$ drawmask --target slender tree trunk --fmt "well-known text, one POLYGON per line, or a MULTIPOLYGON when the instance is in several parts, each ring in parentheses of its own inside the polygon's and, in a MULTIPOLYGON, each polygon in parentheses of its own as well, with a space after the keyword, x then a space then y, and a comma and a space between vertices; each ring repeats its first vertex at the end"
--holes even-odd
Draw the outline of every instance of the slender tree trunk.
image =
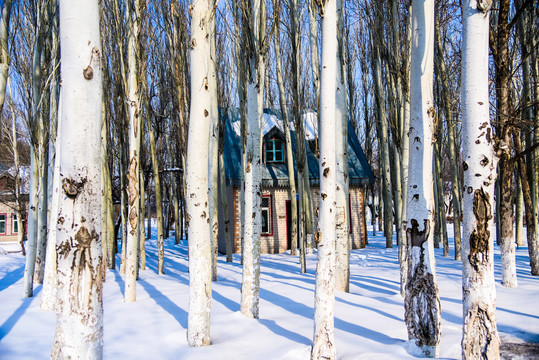
MULTIPOLYGON (((303 125, 301 87, 302 72, 301 63, 301 32, 300 9, 297 0, 290 0, 290 11, 291 59, 291 65, 293 70, 292 83, 293 115, 296 126, 296 144, 300 144, 298 138, 301 134, 301 146, 297 145, 297 150, 301 152, 303 167, 298 172, 298 179, 304 183, 300 196, 304 197, 303 205, 311 206, 310 195, 310 188, 308 180, 308 175, 299 178, 309 168, 306 165, 306 155, 304 131, 303 125)), ((292 196, 296 197, 296 180, 289 175, 290 183, 290 187, 294 186, 294 191, 290 193, 291 199, 291 207, 292 215, 291 219, 292 233, 292 254, 296 254, 296 248, 295 244, 300 246, 300 262, 302 274, 306 272, 306 255, 307 237, 312 236, 312 218, 311 214, 312 208, 307 208, 304 219, 303 225, 307 225, 303 237, 300 237, 300 245, 293 237, 297 232, 297 219, 298 203, 292 196), (296 233, 294 232, 294 228, 296 228, 296 233)), ((318 69, 313 69, 313 76, 317 78, 318 69)), ((318 94, 318 89, 315 84, 315 93, 318 94)), ((293 156, 291 156, 292 160, 288 159, 286 161, 293 161, 293 156)), ((315 57, 318 54, 316 49, 315 57)), ((312 243, 310 247, 312 250, 312 243)), ((292 155, 291 149, 290 154, 292 155)))
POLYGON ((28 217, 27 222, 28 226, 27 239, 27 249, 23 287, 23 297, 33 297, 33 282, 37 245, 36 243, 37 239, 37 219, 38 191, 37 187, 38 179, 38 160, 33 146, 31 146, 30 151, 31 163, 30 167, 31 171, 30 182, 30 188, 28 212, 28 217))
MULTIPOLYGON (((52 194, 51 205, 48 207, 50 212, 48 242, 47 241, 46 254, 45 275, 43 284, 43 288, 40 307, 44 311, 51 311, 55 310, 57 299, 57 268, 56 239, 58 217, 60 197, 61 188, 60 187, 60 166, 59 161, 55 161, 54 165, 52 181, 52 194)), ((58 160, 62 151, 59 144, 55 149, 55 155, 58 160)), ((59 114, 58 121, 58 128, 61 129, 61 114, 59 114)))
POLYGON ((117 240, 116 235, 114 229, 114 215, 115 215, 112 196, 112 184, 110 170, 108 164, 105 169, 106 173, 105 180, 107 183, 107 204, 106 202, 107 210, 107 217, 106 221, 107 227, 107 234, 108 238, 103 240, 108 242, 107 246, 109 263, 108 265, 109 269, 116 269, 116 260, 117 240))
POLYGON ((43 119, 40 110, 40 102, 42 91, 41 85, 42 75, 41 63, 42 61, 42 40, 41 19, 43 10, 41 4, 37 11, 36 22, 36 31, 33 51, 34 49, 32 68, 32 113, 31 117, 32 127, 30 130, 31 143, 30 155, 31 159, 31 169, 29 209, 28 214, 28 239, 27 243, 28 249, 26 260, 23 289, 23 297, 33 297, 33 285, 38 243, 39 225, 38 221, 39 213, 39 203, 40 199, 39 194, 40 189, 39 186, 41 163, 42 157, 41 146, 43 138, 43 119))
MULTIPOLYGON (((311 61, 311 66, 313 87, 315 98, 315 104, 317 104, 317 108, 319 108, 320 94, 320 72, 318 37, 318 29, 316 17, 317 12, 316 5, 316 1, 312 0, 308 0, 307 2, 309 21, 309 38, 311 61)), ((320 129, 320 117, 318 117, 317 129, 320 129)), ((317 112, 320 114, 320 111, 317 112)))
POLYGON ((335 133, 336 133, 335 143, 336 169, 336 191, 335 195, 336 207, 335 221, 336 229, 336 247, 335 251, 336 267, 335 282, 337 291, 349 292, 350 268, 350 245, 349 232, 350 228, 349 215, 348 162, 348 105, 346 100, 347 96, 344 52, 346 44, 344 42, 344 0, 337 0, 337 23, 338 29, 337 33, 338 43, 336 62, 337 66, 336 73, 335 133))
MULTIPOLYGON (((440 82, 442 86, 443 97, 442 98, 443 109, 447 124, 448 134, 449 157, 451 170, 452 188, 453 214, 454 241, 455 253, 455 260, 462 260, 461 249, 461 227, 460 222, 461 208, 460 193, 459 170, 459 152, 456 145, 456 125, 453 120, 451 109, 450 93, 443 54, 443 50, 439 25, 437 22, 435 31, 436 39, 437 60, 435 64, 440 75, 440 82)), ((448 256, 448 249, 444 245, 444 256, 448 256)))
MULTIPOLYGON (((525 163, 525 158, 521 156, 518 159, 519 180, 521 184, 522 199, 517 204, 517 209, 523 205, 521 203, 524 199, 526 222, 526 228, 528 248, 531 271, 531 275, 539 275, 539 249, 538 219, 534 199, 536 196, 534 182, 534 176, 529 176, 528 171, 533 167, 525 163)), ((522 99, 521 103, 524 109, 522 112, 524 123, 530 123, 533 116, 531 97, 531 75, 529 70, 530 66, 529 55, 522 61, 523 80, 522 99)), ((522 53, 528 55, 533 51, 528 44, 526 33, 527 12, 524 12, 519 18, 517 24, 521 35, 522 53)), ((513 129, 513 134, 515 145, 516 154, 522 153, 523 149, 518 129, 513 129)), ((536 43, 531 45, 537 47, 537 30, 534 33, 536 43)), ((522 213, 517 212, 518 220, 522 221, 522 213)), ((517 6, 523 6, 521 1, 517 1, 517 6)), ((535 90, 539 91, 539 85, 535 90)), ((517 245, 519 240, 517 235, 517 245)))
POLYGON ((102 83, 99 19, 99 6, 97 1, 80 1, 75 7, 70 1, 60 0, 60 20, 62 91, 62 122, 60 146, 62 150, 59 158, 62 189, 59 204, 57 230, 58 300, 56 333, 51 358, 56 359, 101 359, 103 354, 102 260, 101 241, 100 197, 95 195, 101 191, 100 178, 100 146, 102 83))
POLYGON ((160 275, 164 274, 164 242, 163 219, 163 214, 162 197, 161 186, 157 156, 156 143, 152 124, 148 116, 148 123, 147 123, 150 142, 150 147, 152 167, 154 180, 155 190, 156 207, 157 219, 156 218, 157 226, 158 259, 158 274, 160 275))
POLYGON ((140 192, 140 205, 139 228, 140 233, 139 240, 139 246, 140 270, 146 270, 146 257, 145 242, 146 238, 144 222, 145 216, 145 203, 146 205, 145 198, 144 173, 141 168, 140 175, 140 185, 141 183, 140 192))
POLYGON ((409 248, 410 260, 405 298, 405 318, 409 339, 415 342, 416 346, 422 350, 425 356, 430 357, 438 356, 441 333, 440 303, 436 279, 432 232, 434 217, 433 201, 432 156, 434 107, 433 96, 434 2, 424 2, 420 0, 412 0, 412 36, 410 90, 411 96, 411 119, 409 136, 410 142, 410 168, 422 170, 410 172, 407 203, 407 240, 409 248))
POLYGON ((175 244, 179 246, 182 235, 181 232, 182 230, 180 224, 182 220, 180 217, 180 195, 181 189, 178 189, 178 185, 177 180, 178 176, 175 175, 173 185, 173 196, 174 216, 175 238, 175 244))
MULTIPOLYGON (((274 44, 276 60, 276 75, 279 92, 279 100, 284 130, 286 147, 285 149, 289 183, 289 194, 291 206, 291 226, 290 230, 291 244, 291 255, 297 255, 298 242, 297 239, 297 213, 296 184, 294 170, 294 163, 290 130, 289 121, 289 114, 286 104, 286 95, 284 85, 281 60, 282 54, 280 48, 280 26, 276 24, 274 38, 274 44)), ((302 254, 304 251, 304 247, 301 248, 302 254)))
MULTIPOLYGON (((406 233, 407 205, 406 202, 408 190, 409 157, 410 149, 409 135, 410 123, 410 95, 409 86, 410 78, 411 36, 412 32, 411 19, 411 15, 409 15, 407 20, 406 33, 406 46, 407 52, 404 58, 404 71, 403 78, 401 83, 402 89, 401 99, 402 103, 402 112, 401 157, 402 204, 400 217, 401 221, 398 225, 399 229, 402 233, 400 237, 399 252, 400 276, 400 293, 404 298, 405 294, 408 268, 408 256, 407 252, 408 248, 406 233)), ((394 18, 393 25, 393 30, 396 37, 399 31, 398 22, 394 18)), ((398 4, 394 4, 394 14, 398 14, 398 4)), ((411 14, 411 1, 408 6, 408 13, 411 14)), ((398 52, 398 49, 393 50, 398 52)))
POLYGON ((212 281, 217 281, 218 261, 218 241, 219 237, 218 214, 218 207, 219 201, 218 197, 219 189, 218 183, 219 171, 219 122, 218 99, 218 91, 217 87, 218 83, 217 74, 216 35, 215 20, 213 21, 210 30, 212 34, 210 36, 211 40, 209 81, 211 82, 211 96, 209 153, 209 211, 212 253, 212 281))
MULTIPOLYGON (((440 240, 444 249, 448 248, 448 240, 447 229, 446 212, 443 188, 443 162, 442 155, 443 151, 440 144, 442 136, 441 131, 441 124, 439 124, 440 128, 438 131, 438 142, 434 145, 435 169, 436 173, 435 180, 435 184, 437 191, 435 191, 437 197, 436 206, 436 212, 438 215, 438 220, 440 224, 440 240)), ((437 247, 439 249, 439 243, 437 247)))
POLYGON ((313 345, 311 353, 311 359, 336 359, 336 352, 334 335, 335 274, 336 270, 335 257, 335 247, 336 233, 335 228, 336 172, 336 129, 335 120, 336 103, 337 56, 337 0, 328 0, 321 4, 320 12, 324 14, 322 21, 322 47, 320 109, 320 132, 321 136, 320 157, 320 181, 319 230, 317 235, 318 249, 318 262, 316 272, 313 345))
POLYGON ((128 167, 126 158, 125 149, 126 146, 125 141, 123 134, 121 134, 120 143, 120 158, 119 162, 120 190, 120 205, 121 227, 121 243, 120 266, 120 273, 125 274, 126 270, 126 262, 127 240, 127 230, 128 226, 127 211, 128 210, 126 204, 127 203, 126 196, 126 176, 125 171, 128 167))
POLYGON ((14 184, 15 186, 15 198, 16 204, 15 213, 17 217, 18 232, 17 233, 17 240, 21 247, 22 255, 26 257, 26 250, 24 244, 25 228, 23 224, 23 206, 21 196, 20 162, 17 138, 16 117, 12 103, 10 103, 11 113, 11 134, 13 146, 13 157, 15 172, 14 184))
POLYGON ((383 183, 382 190, 384 215, 383 217, 384 227, 383 229, 386 240, 386 248, 393 248, 393 204, 391 191, 392 187, 391 185, 390 166, 387 120, 385 109, 385 102, 383 92, 381 63, 379 51, 377 47, 374 70, 375 83, 379 115, 378 117, 379 141, 380 139, 381 157, 380 162, 381 176, 383 183))
POLYGON ((1 8, 0 19, 0 124, 3 114, 3 107, 5 100, 5 95, 10 63, 10 58, 8 46, 9 30, 10 17, 11 15, 12 0, 4 0, 1 8))
POLYGON ((244 184, 244 217, 243 240, 243 267, 241 297, 241 312, 244 316, 259 319, 260 254, 261 218, 261 139, 261 130, 263 115, 264 78, 265 70, 265 55, 262 47, 262 43, 265 32, 265 4, 260 0, 254 0, 249 13, 250 17, 252 45, 255 48, 250 51, 248 56, 249 70, 247 88, 247 139, 244 184))
MULTIPOLYGON (((152 229, 151 223, 152 217, 152 208, 151 203, 152 205, 151 198, 151 186, 149 186, 150 182, 149 180, 148 181, 147 196, 147 206, 146 204, 147 212, 147 230, 146 237, 147 239, 151 239, 152 229)), ((150 176, 148 173, 148 178, 149 179, 150 176)))
POLYGON ((510 58, 508 45, 509 41, 509 25, 508 21, 510 5, 510 0, 503 0, 499 1, 498 21, 495 49, 493 53, 495 66, 496 102, 499 146, 497 151, 501 154, 498 166, 498 176, 500 183, 500 207, 501 233, 502 283, 504 287, 517 287, 517 282, 515 256, 515 247, 513 221, 513 181, 514 164, 511 158, 512 141, 510 120, 509 88, 511 81, 510 58))
MULTIPOLYGON (((518 159, 518 169, 521 181, 525 207, 526 207, 526 225, 529 257, 530 261, 531 273, 533 275, 539 275, 539 244, 537 230, 534 225, 535 225, 533 215, 533 204, 531 196, 531 191, 528 179, 526 165, 523 157, 521 155, 518 159)), ((513 132, 513 136, 515 147, 516 154, 522 153, 523 149, 520 138, 520 134, 518 130, 514 129, 513 132)))
POLYGON ((137 58, 137 43, 139 40, 139 23, 141 20, 139 10, 139 0, 134 0, 134 2, 128 6, 129 26, 128 46, 127 53, 128 59, 127 88, 127 97, 129 116, 129 160, 127 176, 128 185, 127 189, 128 201, 127 245, 125 249, 126 257, 126 272, 124 302, 132 302, 136 301, 136 284, 138 263, 139 227, 140 205, 140 142, 142 122, 141 113, 141 108, 139 100, 140 92, 138 84, 139 80, 138 73, 140 68, 137 58))
MULTIPOLYGON (((221 205, 223 216, 226 253, 226 261, 230 263, 233 262, 233 247, 232 240, 230 232, 230 219, 228 211, 227 191, 226 184, 225 167, 224 162, 223 147, 224 139, 220 139, 219 158, 219 165, 220 183, 221 205)), ((220 132, 224 134, 224 124, 221 124, 220 132)))
MULTIPOLYGON (((534 226, 539 230, 539 149, 537 149, 533 152, 531 158, 534 160, 530 161, 532 166, 531 177, 531 185, 533 208, 533 212, 534 226)), ((533 100, 533 104, 539 104, 539 35, 536 30, 533 35, 532 40, 534 49, 531 55, 531 65, 534 82, 534 86, 530 85, 530 91, 533 87, 533 95, 530 94, 530 100, 533 100)), ((535 142, 539 142, 539 111, 536 106, 535 116, 532 116, 531 122, 535 125, 535 128, 533 138, 535 142)))
POLYGON ((516 173, 516 196, 515 217, 516 243, 517 247, 525 246, 524 245, 524 204, 522 186, 520 175, 516 173))
POLYGON ((438 157, 438 153, 437 148, 435 143, 433 147, 434 151, 433 157, 434 161, 433 166, 434 175, 433 173, 433 182, 434 180, 433 189, 434 213, 434 231, 433 238, 434 248, 439 249, 442 235, 441 234, 441 215, 439 209, 440 209, 439 200, 439 192, 438 179, 439 175, 438 170, 438 162, 436 158, 438 157))
POLYGON ((41 157, 40 155, 39 175, 40 179, 39 183, 39 201, 37 217, 38 217, 38 234, 36 250, 36 261, 34 273, 34 284, 42 284, 43 282, 45 262, 45 254, 47 239, 47 229, 48 187, 47 183, 48 181, 48 172, 47 168, 48 162, 48 138, 45 134, 40 145, 40 149, 41 157))
POLYGON ((463 136, 464 182, 463 210, 464 220, 462 253, 463 263, 463 324, 462 359, 499 359, 499 340, 496 325, 495 295, 492 222, 492 212, 496 172, 496 157, 494 151, 494 141, 489 124, 488 57, 489 9, 478 8, 479 2, 466 0, 462 4, 464 30, 463 34, 462 85, 461 99, 463 114, 463 136))
MULTIPOLYGON (((106 270, 111 259, 108 258, 109 253, 108 248, 109 243, 108 240, 108 228, 107 224, 108 214, 108 208, 107 204, 108 194, 108 184, 106 178, 109 175, 108 170, 108 155, 107 151, 108 141, 108 126, 105 100, 103 98, 102 107, 101 136, 101 144, 100 142, 101 150, 101 187, 102 185, 101 194, 101 217, 102 239, 103 263, 104 268, 103 271, 104 281, 106 281, 106 270)), ((50 253, 47 250, 47 260, 50 253)), ((50 238, 48 244, 52 242, 50 238)), ((103 92, 105 93, 105 88, 103 92)), ((47 244, 47 249, 49 248, 47 244)))
POLYGON ((212 4, 210 0, 198 0, 191 5, 191 23, 192 35, 190 55, 191 75, 191 101, 188 138, 186 179, 187 193, 187 219, 189 223, 189 264, 190 294, 187 337, 189 346, 204 346, 210 344, 211 279, 211 266, 208 266, 212 257, 210 240, 211 234, 209 219, 208 194, 209 181, 208 177, 209 145, 213 91, 211 87, 215 83, 210 80, 211 40, 214 17, 211 12, 212 4))

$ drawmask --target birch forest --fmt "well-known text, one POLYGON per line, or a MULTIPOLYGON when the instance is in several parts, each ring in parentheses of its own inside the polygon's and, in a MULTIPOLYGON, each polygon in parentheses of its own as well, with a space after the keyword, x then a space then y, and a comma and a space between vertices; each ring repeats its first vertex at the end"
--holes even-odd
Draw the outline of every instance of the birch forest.
POLYGON ((277 114, 282 123, 282 147, 271 152, 286 165, 287 233, 294 277, 309 276, 308 259, 315 259, 312 325, 309 353, 310 359, 341 359, 335 332, 336 294, 351 292, 352 250, 361 254, 375 236, 383 237, 385 250, 397 252, 399 273, 395 280, 411 355, 438 358, 444 329, 435 252, 455 263, 462 277, 462 316, 460 345, 462 359, 499 359, 501 342, 496 321, 496 285, 508 290, 520 287, 516 251, 527 247, 525 275, 539 276, 539 4, 532 0, 397 0, 391 1, 295 0, 0 0, 0 170, 11 169, 7 188, 0 186, 0 203, 10 208, 19 229, 16 240, 25 262, 20 298, 33 298, 39 293, 41 310, 56 312, 56 331, 50 354, 53 359, 99 359, 104 358, 103 285, 119 276, 125 282, 123 306, 139 301, 142 273, 153 271, 162 277, 176 270, 176 263, 167 258, 167 250, 187 244, 189 298, 186 337, 176 339, 193 347, 213 347, 212 285, 219 282, 222 264, 234 264, 242 279, 238 287, 239 315, 259 322, 264 313, 261 254, 268 253, 261 243, 268 234, 267 213, 284 220, 285 209, 272 204, 278 195, 266 195, 266 165, 269 161, 265 126, 268 112, 277 114), (361 209, 350 206, 350 136, 357 138, 374 176, 360 187, 361 209), (227 163, 227 120, 232 112, 237 113, 238 157, 236 164, 227 163), (359 249, 352 249, 352 229, 361 213, 364 233, 359 249), (154 233, 157 263, 147 267, 146 247, 154 233), (230 165, 240 170, 232 185, 230 165), (313 175, 309 154, 313 154, 318 167, 313 175), (315 123, 306 122, 306 113, 315 113, 315 123), (495 268, 501 269, 501 281, 495 280, 495 268))

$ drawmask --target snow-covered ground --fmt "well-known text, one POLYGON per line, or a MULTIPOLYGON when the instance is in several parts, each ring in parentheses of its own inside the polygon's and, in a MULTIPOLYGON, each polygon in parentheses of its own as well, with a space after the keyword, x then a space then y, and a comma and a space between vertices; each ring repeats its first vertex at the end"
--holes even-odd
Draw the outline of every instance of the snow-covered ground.
MULTIPOLYGON (((262 256, 260 320, 246 319, 239 312, 241 272, 238 255, 234 255, 234 263, 227 264, 223 256, 219 257, 218 281, 213 283, 213 296, 211 326, 212 345, 204 348, 190 348, 186 341, 188 300, 187 245, 174 245, 173 237, 168 239, 166 245, 166 275, 157 276, 156 242, 154 237, 147 242, 148 268, 140 273, 140 279, 137 284, 137 302, 123 303, 124 277, 116 271, 107 271, 104 289, 104 359, 247 359, 308 359, 313 331, 313 306, 316 256, 311 254, 308 259, 308 274, 300 274, 297 259, 286 254, 262 256)), ((336 344, 339 359, 412 359, 417 357, 408 353, 407 333, 403 318, 403 300, 399 293, 398 248, 385 249, 385 240, 379 236, 370 238, 366 249, 353 251, 351 257, 351 282, 350 293, 337 293, 335 314, 336 344)), ((0 255, 0 359, 45 359, 49 357, 55 329, 55 313, 41 312, 39 308, 41 285, 36 288, 34 298, 22 299, 22 278, 24 270, 24 259, 19 252, 0 255)), ((517 249, 518 289, 505 289, 500 284, 500 267, 499 248, 496 246, 497 312, 498 327, 503 343, 539 342, 539 278, 529 275, 527 248, 517 249)), ((453 251, 448 258, 443 258, 441 249, 436 249, 438 283, 442 307, 443 335, 440 347, 440 358, 461 358, 460 347, 462 314, 461 299, 461 263, 453 259, 453 251)), ((0 246, 12 251, 16 245, 5 245, 0 246)))

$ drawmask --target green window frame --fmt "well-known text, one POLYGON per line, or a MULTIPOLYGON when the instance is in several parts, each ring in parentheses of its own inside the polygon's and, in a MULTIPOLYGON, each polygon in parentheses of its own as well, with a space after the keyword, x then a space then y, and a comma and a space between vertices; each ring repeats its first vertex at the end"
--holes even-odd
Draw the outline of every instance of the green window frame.
POLYGON ((274 138, 272 139, 268 139, 265 144, 265 148, 266 162, 284 162, 284 154, 283 141, 279 139, 274 138))

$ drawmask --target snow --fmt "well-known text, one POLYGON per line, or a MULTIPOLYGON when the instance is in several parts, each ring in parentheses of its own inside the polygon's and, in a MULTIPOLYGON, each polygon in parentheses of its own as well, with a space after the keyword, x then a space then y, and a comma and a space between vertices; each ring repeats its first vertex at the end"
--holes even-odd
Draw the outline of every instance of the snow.
MULTIPOLYGON (((155 234, 147 243, 147 270, 140 272, 140 279, 137 283, 137 302, 123 303, 124 276, 115 271, 107 271, 104 292, 104 359, 309 359, 313 330, 313 310, 316 255, 308 256, 308 274, 300 274, 298 259, 287 254, 261 256, 260 320, 248 319, 239 313, 241 272, 238 255, 234 255, 234 263, 226 264, 224 256, 219 256, 218 281, 213 283, 211 330, 212 345, 204 348, 189 348, 186 339, 188 297, 187 248, 185 242, 175 246, 173 236, 166 241, 165 275, 157 275, 157 245, 155 234)), ((403 318, 403 300, 399 293, 398 248, 385 249, 385 238, 370 236, 368 248, 352 251, 350 293, 337 292, 335 313, 336 343, 339 359, 413 359, 421 357, 407 340, 407 333, 403 318)), ((22 278, 24 270, 24 259, 20 253, 13 253, 17 244, 0 244, 9 253, 0 256, 0 359, 45 359, 49 357, 55 331, 55 313, 40 311, 41 286, 37 286, 34 298, 22 299, 22 278)), ((495 247, 498 328, 502 341, 512 343, 539 342, 538 278, 530 276, 526 246, 517 250, 518 289, 506 289, 501 286, 499 247, 495 247)), ((441 249, 435 249, 443 322, 440 358, 449 359, 461 358, 460 348, 462 315, 461 298, 461 264, 452 257, 444 258, 441 249)))
MULTIPOLYGON (((317 128, 318 120, 316 112, 307 112, 302 115, 304 125, 305 139, 310 141, 317 139, 317 128)), ((263 113, 262 132, 263 137, 272 129, 276 126, 284 133, 284 128, 283 121, 276 116, 268 113, 263 113)), ((236 135, 241 136, 241 126, 240 121, 232 122, 232 126, 236 135)), ((294 123, 293 119, 289 119, 289 126, 291 131, 295 131, 294 123)))

